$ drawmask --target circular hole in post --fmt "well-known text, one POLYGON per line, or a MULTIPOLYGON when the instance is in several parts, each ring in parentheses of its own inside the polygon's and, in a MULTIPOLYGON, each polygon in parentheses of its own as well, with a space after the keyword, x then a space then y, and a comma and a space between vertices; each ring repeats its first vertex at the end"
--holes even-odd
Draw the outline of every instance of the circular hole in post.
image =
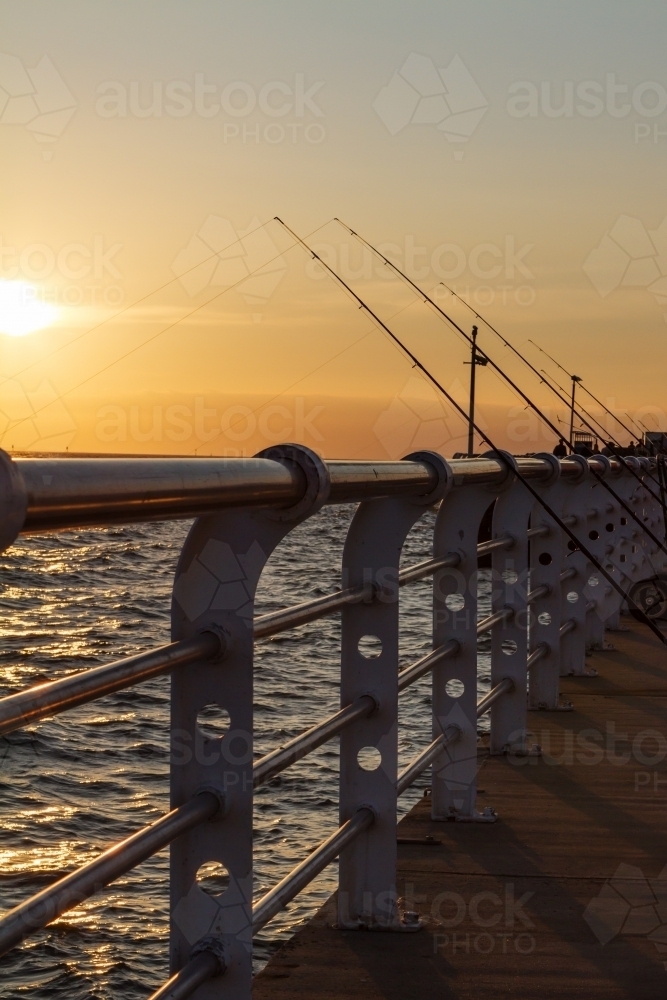
POLYGON ((504 582, 510 584, 514 584, 518 581, 518 576, 517 572, 513 569, 507 569, 502 572, 501 577, 504 582))
POLYGON ((567 595, 567 601, 573 604, 579 600, 579 594, 575 591, 570 591, 567 595))
POLYGON ((447 595, 445 599, 445 604, 448 609, 454 611, 462 610, 465 606, 465 599, 464 595, 456 593, 447 595))
POLYGON ((197 718, 197 727, 206 738, 211 739, 220 739, 227 733, 230 727, 230 717, 228 711, 215 703, 210 703, 202 708, 199 712, 197 718))
POLYGON ((538 560, 539 563, 544 566, 550 565, 552 563, 553 559, 550 553, 544 552, 539 555, 538 560))
POLYGON ((588 534, 589 539, 594 541, 599 539, 599 533, 597 530, 593 529, 588 534))
POLYGON ((382 643, 379 637, 374 635, 369 634, 361 637, 358 642, 358 651, 366 659, 377 658, 382 654, 382 643))
POLYGON ((626 517, 622 517, 621 516, 620 521, 621 526, 624 526, 628 524, 627 519, 626 517))
POLYGON ((599 578, 593 575, 591 576, 590 576, 587 582, 590 587, 594 587, 599 585, 599 578))
POLYGON ((198 887, 208 895, 218 897, 222 895, 229 887, 230 879, 229 873, 226 867, 220 862, 214 861, 210 861, 201 865, 197 872, 195 877, 198 887))
POLYGON ((551 624, 551 616, 549 612, 541 612, 538 616, 538 623, 541 625, 547 625, 551 624))
POLYGON ((567 544, 568 549, 572 552, 577 550, 578 548, 577 544, 572 540, 569 540, 567 544))
POLYGON ((360 749, 357 754, 357 762, 360 768, 369 772, 375 771, 380 765, 382 759, 379 750, 374 747, 368 746, 360 749))
POLYGON ((605 530, 608 532, 613 532, 615 529, 615 525, 611 522, 610 522, 605 525, 605 530))
POLYGON ((518 647, 516 642, 510 639, 506 639, 502 641, 501 647, 504 654, 510 656, 517 652, 518 647))
POLYGON ((451 698, 455 699, 461 697, 465 690, 465 686, 461 680, 457 678, 451 678, 446 682, 445 688, 447 695, 451 698))

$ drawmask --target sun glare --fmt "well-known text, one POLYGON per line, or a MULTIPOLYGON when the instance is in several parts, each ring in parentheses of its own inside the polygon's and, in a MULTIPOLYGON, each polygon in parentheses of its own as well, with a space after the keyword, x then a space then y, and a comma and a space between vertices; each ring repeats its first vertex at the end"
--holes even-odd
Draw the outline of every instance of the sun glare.
POLYGON ((0 285, 0 332, 15 337, 20 337, 50 325, 59 317, 59 310, 52 305, 39 300, 37 288, 27 282, 1 280, 0 285))

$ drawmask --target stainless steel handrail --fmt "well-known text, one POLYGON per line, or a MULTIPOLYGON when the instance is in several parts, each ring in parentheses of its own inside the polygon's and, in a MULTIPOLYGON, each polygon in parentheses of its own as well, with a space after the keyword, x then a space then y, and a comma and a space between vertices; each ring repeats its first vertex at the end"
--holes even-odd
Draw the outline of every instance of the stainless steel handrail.
MULTIPOLYGON (((305 488, 300 470, 266 458, 132 458, 72 457, 68 458, 17 458, 12 461, 27 496, 27 510, 22 532, 36 532, 88 526, 193 517, 231 507, 288 506, 300 501, 305 488)), ((435 468, 425 462, 369 462, 331 461, 327 463, 331 480, 329 503, 343 503, 396 495, 427 495, 437 487, 435 468)), ((507 479, 507 467, 497 458, 449 460, 456 486, 499 483, 507 479)), ((551 466, 546 460, 535 457, 515 459, 523 477, 541 482, 551 475, 551 466)), ((578 464, 565 459, 561 460, 561 476, 575 479, 582 473, 578 464)), ((589 461, 602 475, 607 470, 593 459, 589 461)))
POLYGON ((396 788, 399 796, 411 786, 414 782, 437 758, 446 747, 459 739, 462 733, 461 729, 455 725, 451 725, 430 744, 424 751, 411 761, 397 777, 396 788))
POLYGON ((447 658, 457 655, 460 650, 460 643, 453 639, 430 652, 399 672, 398 677, 398 688, 399 692, 405 689, 421 677, 428 673, 441 662, 447 658))
POLYGON ((44 718, 64 711, 163 674, 193 662, 210 659, 221 652, 221 638, 213 632, 202 632, 194 637, 176 642, 108 664, 75 673, 59 680, 38 685, 0 699, 0 736, 9 733, 44 718))
POLYGON ((369 695, 363 695, 348 706, 295 737, 283 746, 278 748, 256 761, 253 766, 253 785, 257 787, 284 770, 342 731, 347 726, 359 718, 370 715, 377 707, 375 699, 369 695))
POLYGON ((189 960, 183 968, 152 994, 149 1000, 186 1000, 204 983, 223 974, 226 970, 220 959, 211 951, 204 950, 189 960))
POLYGON ((177 837, 214 816, 220 810, 221 802, 213 792, 203 791, 184 804, 105 851, 99 856, 12 909, 0 919, 0 955, 4 954, 28 936, 43 928, 65 912, 79 904, 162 849, 177 837))
POLYGON ((539 661, 549 654, 550 650, 550 646, 545 642, 539 644, 527 658, 527 669, 529 670, 539 661))
POLYGON ((479 718, 486 713, 495 702, 503 695, 514 689, 514 681, 510 678, 504 678, 493 687, 477 704, 477 717, 479 718))
POLYGON ((361 808, 283 879, 263 896, 253 907, 252 916, 252 927, 254 935, 279 912, 323 870, 336 858, 342 849, 350 843, 364 830, 370 828, 376 817, 370 808, 361 808))
MULTIPOLYGON (((0 699, 0 735, 10 733, 28 724, 126 688, 200 659, 208 659, 220 653, 220 638, 212 632, 203 632, 198 636, 166 645, 141 654, 77 673, 53 682, 48 682, 0 699)), ((370 585, 348 589, 256 618, 254 626, 255 639, 267 637, 337 612, 348 603, 374 598, 374 588, 370 585)), ((456 566, 461 559, 456 553, 424 561, 399 572, 399 587, 424 578, 444 567, 456 566)), ((513 537, 507 535, 478 545, 478 554, 513 545, 513 537)), ((485 627, 490 627, 496 622, 489 619, 485 627)))
MULTIPOLYGON (((372 600, 375 593, 372 582, 357 588, 347 588, 319 598, 257 617, 254 623, 254 638, 264 638, 302 625, 337 612, 347 605, 365 600, 372 600)), ((419 563, 400 571, 398 577, 399 587, 432 576, 439 568, 456 567, 460 562, 460 556, 455 552, 419 563)), ((499 538, 480 543, 477 547, 478 556, 487 554, 497 549, 508 548, 515 544, 513 536, 506 534, 499 538)))
POLYGON ((477 624, 477 634, 480 635, 490 630, 498 624, 503 623, 512 619, 515 613, 513 608, 509 607, 503 607, 489 616, 481 620, 477 624))

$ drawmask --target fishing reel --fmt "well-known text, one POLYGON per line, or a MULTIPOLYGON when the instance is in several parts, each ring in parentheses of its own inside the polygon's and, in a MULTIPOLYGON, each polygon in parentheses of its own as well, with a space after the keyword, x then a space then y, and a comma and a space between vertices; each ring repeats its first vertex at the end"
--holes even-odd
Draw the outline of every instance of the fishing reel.
MULTIPOLYGON (((629 597, 644 613, 649 619, 667 619, 667 577, 661 576, 656 576, 635 583, 629 590, 629 597)), ((635 618, 639 618, 637 612, 631 608, 630 612, 635 618)))

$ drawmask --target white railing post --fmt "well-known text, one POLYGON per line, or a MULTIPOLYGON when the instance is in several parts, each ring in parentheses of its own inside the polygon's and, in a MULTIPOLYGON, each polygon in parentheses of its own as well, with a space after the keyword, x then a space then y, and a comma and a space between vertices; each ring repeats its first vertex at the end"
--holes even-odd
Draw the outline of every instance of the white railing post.
MULTIPOLYGON (((230 1000, 251 1000, 252 957, 253 703, 253 619, 255 590, 262 570, 271 552, 294 526, 321 508, 329 492, 328 469, 315 454, 299 446, 283 446, 263 452, 262 457, 297 465, 302 471, 306 491, 301 501, 288 510, 231 511, 197 519, 188 536, 177 566, 172 608, 172 639, 183 639, 203 629, 216 630, 225 640, 226 654, 221 662, 203 662, 173 673, 171 703, 171 806, 178 806, 202 789, 214 790, 223 804, 215 818, 178 838, 171 846, 171 973, 178 972, 189 959, 194 946, 206 937, 225 957, 224 996, 230 1000), (230 883, 217 897, 206 894, 197 884, 197 871, 209 861, 225 867, 230 883), (229 726, 224 735, 207 737, 198 724, 199 713, 206 708, 229 713, 229 726)), ((196 1000, 218 1000, 221 986, 213 980, 195 991, 196 1000)))
MULTIPOLYGON (((563 569, 576 569, 576 576, 563 582, 561 590, 562 598, 562 622, 573 622, 573 627, 561 639, 561 676, 586 675, 586 629, 587 613, 586 606, 589 598, 584 595, 590 573, 588 560, 569 538, 563 533, 563 569)), ((583 456, 571 455, 567 460, 579 462, 581 469, 581 478, 571 483, 571 489, 566 493, 563 509, 564 516, 576 516, 576 522, 570 525, 572 532, 588 546, 592 542, 589 538, 589 513, 593 506, 591 482, 592 478, 587 461, 583 456)))
POLYGON ((477 580, 478 576, 477 547, 480 521, 495 498, 496 489, 474 485, 452 490, 440 506, 434 533, 434 559, 455 552, 459 560, 456 567, 438 570, 434 575, 434 648, 454 639, 460 647, 457 655, 445 661, 433 670, 432 707, 434 740, 451 725, 459 726, 461 736, 441 753, 432 766, 432 817, 436 820, 494 820, 495 814, 488 808, 480 814, 476 808, 477 786, 477 580))
MULTIPOLYGON (((494 550, 492 560, 492 613, 508 609, 512 615, 507 621, 494 627, 491 634, 491 688, 506 678, 512 680, 514 688, 491 706, 490 753, 495 754, 509 753, 526 754, 528 608, 526 598, 530 586, 528 564, 528 524, 534 501, 531 493, 510 473, 501 488, 494 507, 492 536, 497 538, 509 533, 514 540, 510 548, 494 550)), ((504 452, 507 459, 515 466, 514 457, 504 452)))
MULTIPOLYGON (((560 627, 562 623, 561 573, 563 569, 563 541, 561 527, 535 502, 531 514, 530 529, 548 527, 548 534, 533 537, 530 542, 530 589, 534 591, 541 587, 548 587, 547 594, 538 598, 530 607, 529 654, 535 653, 544 643, 548 649, 530 669, 528 681, 529 694, 528 707, 533 710, 558 710, 560 706, 560 679, 561 647, 560 627)), ((565 496, 570 487, 567 481, 560 478, 560 464, 554 455, 541 454, 538 456, 552 463, 554 471, 551 481, 543 487, 546 501, 557 516, 562 517, 565 496)))
POLYGON ((361 503, 350 525, 344 549, 343 566, 343 587, 371 586, 376 598, 346 606, 342 612, 341 671, 341 706, 349 705, 361 696, 370 695, 376 702, 376 711, 344 728, 340 738, 340 824, 347 822, 359 809, 370 808, 376 817, 372 825, 341 851, 339 873, 338 926, 350 929, 417 929, 418 925, 401 923, 396 904, 396 829, 398 726, 398 621, 399 603, 398 576, 400 555, 407 534, 429 506, 442 499, 453 483, 447 462, 434 453, 424 452, 407 458, 431 463, 438 473, 439 484, 429 497, 391 498, 361 503))

